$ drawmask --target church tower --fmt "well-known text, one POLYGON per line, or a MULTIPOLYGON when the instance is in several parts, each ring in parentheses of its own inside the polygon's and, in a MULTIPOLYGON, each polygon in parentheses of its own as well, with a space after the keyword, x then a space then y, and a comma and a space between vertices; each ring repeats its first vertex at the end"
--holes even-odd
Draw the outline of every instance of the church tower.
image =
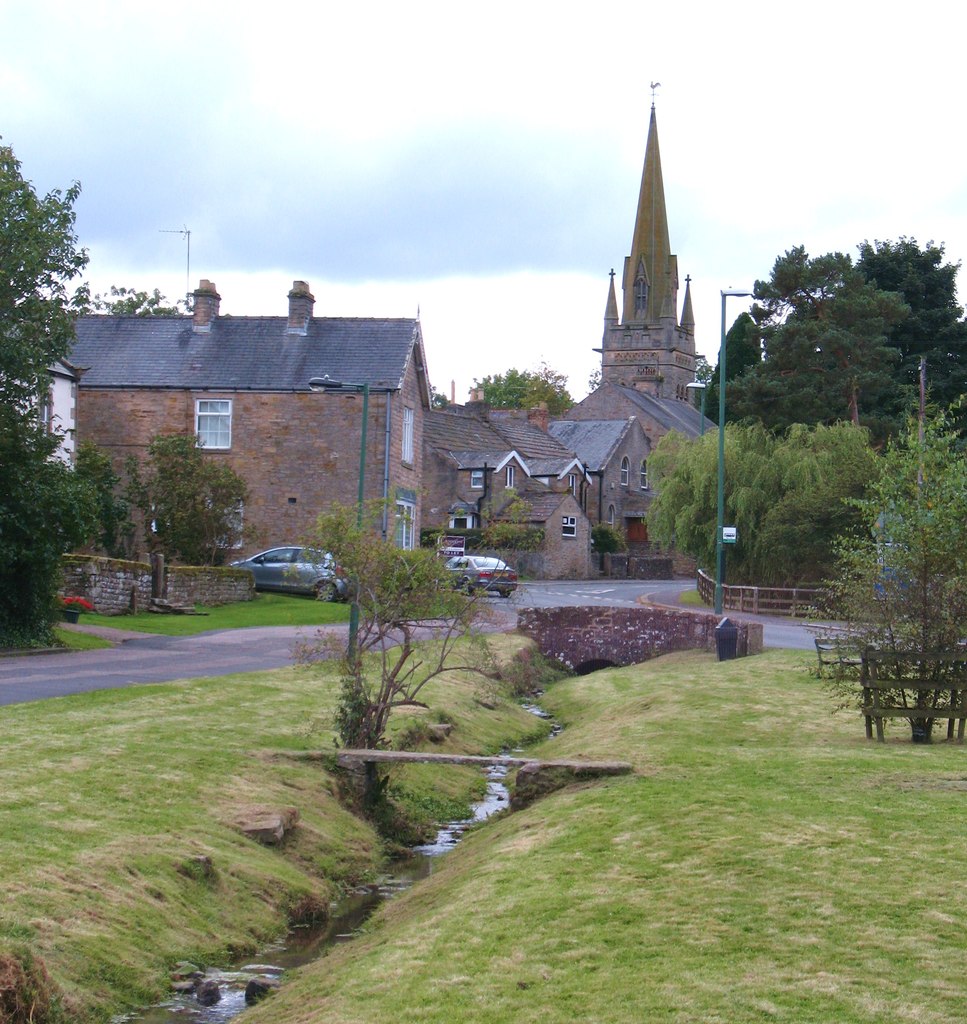
POLYGON ((613 270, 607 299, 602 349, 602 381, 634 387, 660 398, 687 400, 685 385, 694 380, 695 362, 694 320, 688 278, 685 283, 685 292, 680 321, 677 314, 679 285, 677 255, 671 254, 660 157, 655 109, 653 102, 630 255, 625 258, 621 287, 622 295, 620 320, 613 270))

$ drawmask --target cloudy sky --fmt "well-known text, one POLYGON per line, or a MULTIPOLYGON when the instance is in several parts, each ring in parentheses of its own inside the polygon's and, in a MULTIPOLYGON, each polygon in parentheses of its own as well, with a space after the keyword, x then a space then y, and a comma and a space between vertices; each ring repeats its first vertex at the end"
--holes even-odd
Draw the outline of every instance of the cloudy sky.
POLYGON ((76 227, 91 256, 87 278, 95 292, 117 285, 160 289, 172 299, 206 276, 220 289, 223 313, 283 315, 293 279, 310 281, 318 315, 421 316, 433 386, 462 400, 475 377, 547 363, 568 375, 574 397, 582 397, 600 345, 609 269, 620 270, 629 249, 654 82, 671 240, 682 275, 691 275, 699 349, 714 361, 719 343, 720 289, 747 286, 768 275, 776 256, 799 243, 815 254, 904 235, 943 243, 954 263, 967 256, 967 161, 962 137, 966 16, 958 5, 896 2, 662 4, 601 0, 597 5, 493 0, 484 6, 449 2, 175 3, 0 1, 0 133, 40 192, 82 182, 76 227))

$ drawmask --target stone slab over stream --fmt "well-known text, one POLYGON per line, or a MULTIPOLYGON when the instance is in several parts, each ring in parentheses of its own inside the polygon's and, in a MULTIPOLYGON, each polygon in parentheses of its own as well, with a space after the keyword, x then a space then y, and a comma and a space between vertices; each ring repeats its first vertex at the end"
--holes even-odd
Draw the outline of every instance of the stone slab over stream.
POLYGON ((612 761, 589 761, 578 759, 541 760, 503 755, 487 756, 416 752, 355 749, 344 749, 337 752, 336 759, 338 765, 347 771, 361 795, 365 790, 367 776, 366 764, 390 764, 421 763, 485 766, 499 765, 518 768, 511 808, 515 810, 523 808, 542 796, 575 782, 632 773, 632 765, 626 762, 612 761))

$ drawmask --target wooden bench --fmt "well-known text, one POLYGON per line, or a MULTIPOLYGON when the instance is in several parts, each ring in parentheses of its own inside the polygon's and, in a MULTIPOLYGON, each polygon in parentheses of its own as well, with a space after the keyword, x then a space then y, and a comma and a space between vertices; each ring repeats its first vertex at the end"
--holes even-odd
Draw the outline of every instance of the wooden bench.
POLYGON ((956 741, 963 744, 967 719, 967 651, 924 653, 891 652, 868 649, 862 655, 860 682, 863 690, 862 713, 865 719, 867 739, 872 739, 874 723, 878 741, 884 742, 884 721, 888 718, 907 718, 914 729, 920 727, 924 739, 928 741, 935 720, 944 719, 948 721, 947 740, 954 738, 954 722, 958 723, 956 741))
POLYGON ((837 637, 815 637, 815 643, 818 660, 818 676, 823 677, 827 668, 834 668, 838 671, 845 669, 857 669, 861 667, 862 660, 860 651, 856 642, 850 638, 845 636, 837 637))

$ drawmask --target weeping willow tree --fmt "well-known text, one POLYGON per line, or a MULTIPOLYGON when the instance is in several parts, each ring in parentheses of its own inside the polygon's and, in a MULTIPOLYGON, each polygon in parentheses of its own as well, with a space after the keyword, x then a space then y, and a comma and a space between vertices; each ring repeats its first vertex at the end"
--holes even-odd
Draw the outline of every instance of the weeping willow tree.
MULTIPOLYGON (((738 543, 727 550, 728 582, 783 586, 821 582, 833 572, 835 541, 859 527, 860 517, 852 501, 863 496, 877 472, 877 458, 866 431, 849 424, 812 427, 796 425, 778 436, 757 425, 727 425, 725 439, 725 523, 738 529, 738 543)), ((717 511, 718 435, 714 431, 692 441, 677 433, 666 434, 649 459, 649 471, 655 474, 657 494, 649 516, 649 532, 658 541, 693 556, 706 570, 714 567, 717 511)))

